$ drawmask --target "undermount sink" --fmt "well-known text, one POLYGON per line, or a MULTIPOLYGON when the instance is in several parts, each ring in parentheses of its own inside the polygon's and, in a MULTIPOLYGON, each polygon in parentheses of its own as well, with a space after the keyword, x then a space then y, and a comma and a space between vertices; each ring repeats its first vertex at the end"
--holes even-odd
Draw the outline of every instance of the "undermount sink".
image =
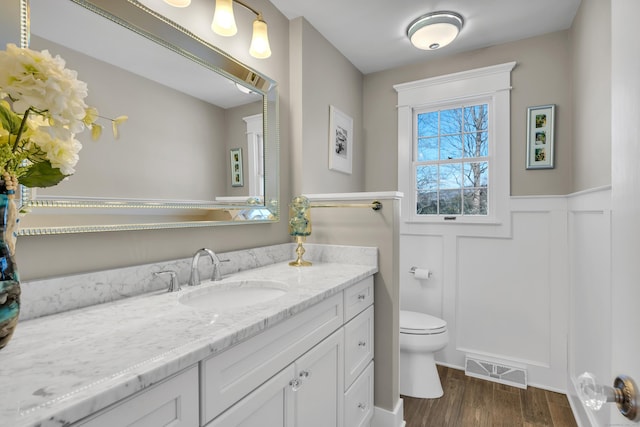
POLYGON ((213 309, 227 309, 244 307, 269 301, 285 295, 288 292, 282 288, 286 285, 278 281, 257 280, 251 280, 249 281, 223 282, 209 282, 179 298, 179 303, 198 309, 210 310, 213 309))

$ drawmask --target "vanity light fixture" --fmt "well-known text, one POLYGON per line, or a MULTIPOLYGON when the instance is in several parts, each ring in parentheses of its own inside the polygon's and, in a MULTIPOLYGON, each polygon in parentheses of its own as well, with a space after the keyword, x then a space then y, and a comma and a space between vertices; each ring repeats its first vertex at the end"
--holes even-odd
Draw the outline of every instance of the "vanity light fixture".
MULTIPOLYGON (((264 59, 271 56, 271 51, 269 43, 267 25, 263 18, 261 13, 250 6, 239 0, 216 0, 213 18, 211 26, 212 31, 219 35, 227 37, 233 36, 237 33, 237 29, 233 9, 233 2, 237 3, 256 15, 256 18, 253 23, 253 33, 249 51, 252 56, 259 59, 264 59)), ((188 7, 192 0, 163 0, 168 4, 175 7, 188 7)))
POLYGON ((437 50, 451 43, 458 35, 464 24, 464 20, 461 15, 454 12, 446 11, 439 11, 426 14, 419 17, 410 24, 407 29, 407 35, 413 45, 419 49, 428 50, 437 50))
POLYGON ((272 56, 268 38, 267 25, 263 19, 262 14, 246 4, 238 0, 216 0, 214 15, 211 28, 214 32, 222 36, 234 36, 237 32, 237 27, 235 21, 233 9, 233 2, 237 3, 255 14, 256 18, 253 23, 253 33, 249 51, 252 57, 263 59, 272 56))

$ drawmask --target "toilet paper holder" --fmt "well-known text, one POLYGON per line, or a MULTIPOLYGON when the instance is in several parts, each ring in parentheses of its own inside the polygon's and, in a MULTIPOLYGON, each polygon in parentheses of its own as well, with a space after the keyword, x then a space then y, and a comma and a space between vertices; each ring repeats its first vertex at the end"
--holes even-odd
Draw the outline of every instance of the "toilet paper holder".
MULTIPOLYGON (((412 266, 409 271, 410 274, 414 274, 414 276, 416 272, 419 268, 415 266, 412 266)), ((432 274, 432 272, 428 270, 427 277, 427 278, 431 278, 432 274)))

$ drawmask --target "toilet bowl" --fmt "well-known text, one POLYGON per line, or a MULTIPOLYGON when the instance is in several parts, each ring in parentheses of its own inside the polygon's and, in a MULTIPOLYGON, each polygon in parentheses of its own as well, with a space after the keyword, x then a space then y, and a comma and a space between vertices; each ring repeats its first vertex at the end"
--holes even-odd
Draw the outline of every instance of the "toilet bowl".
POLYGON ((448 342, 447 323, 443 320, 427 314, 412 311, 400 310, 400 394, 420 398, 437 398, 443 396, 443 390, 436 366, 434 356, 435 352, 444 348, 448 342))

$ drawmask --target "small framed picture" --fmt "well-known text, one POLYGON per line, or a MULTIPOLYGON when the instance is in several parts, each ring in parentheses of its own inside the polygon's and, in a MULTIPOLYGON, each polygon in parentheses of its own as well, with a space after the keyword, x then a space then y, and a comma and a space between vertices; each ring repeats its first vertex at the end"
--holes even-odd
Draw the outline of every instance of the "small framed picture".
POLYGON ((555 104, 532 107, 528 107, 527 126, 527 146, 526 169, 545 169, 554 168, 554 124, 555 104))
POLYGON ((242 148, 235 148, 230 150, 231 180, 231 185, 234 187, 243 187, 243 179, 242 156, 242 148))
POLYGON ((329 169, 341 172, 348 174, 352 174, 353 138, 353 119, 330 104, 329 117, 329 169))

